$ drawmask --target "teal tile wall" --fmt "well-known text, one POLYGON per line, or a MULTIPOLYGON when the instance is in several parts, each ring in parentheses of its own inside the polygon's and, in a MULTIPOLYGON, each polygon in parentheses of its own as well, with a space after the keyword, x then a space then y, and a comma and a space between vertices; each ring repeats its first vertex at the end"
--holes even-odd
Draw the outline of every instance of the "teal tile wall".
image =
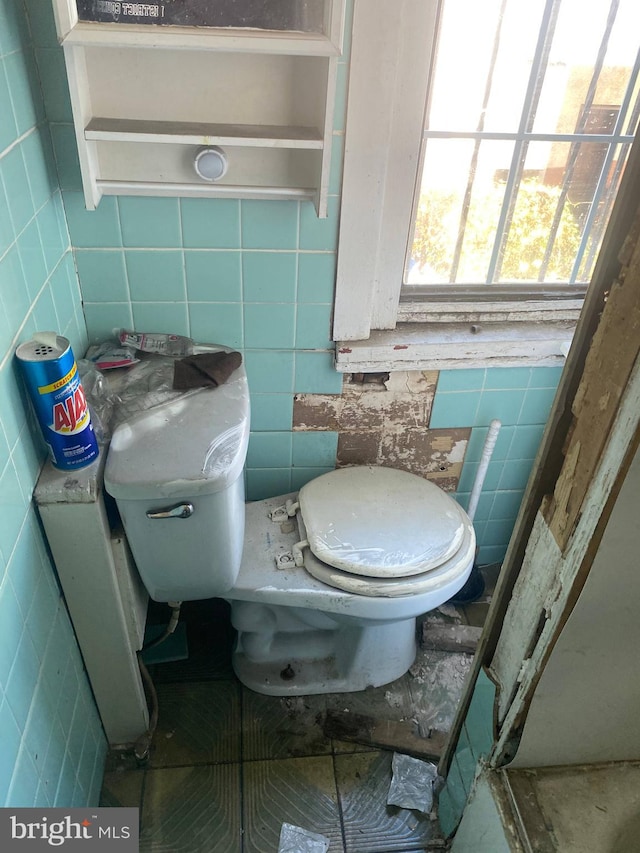
MULTIPOLYGON (((53 329, 69 338, 76 351, 82 351, 87 341, 78 285, 36 69, 35 55, 54 38, 49 4, 30 0, 27 13, 21 0, 0 0, 0 396, 1 402, 0 433, 0 806, 84 806, 98 803, 106 745, 74 635, 32 504, 32 493, 44 456, 37 427, 33 423, 13 358, 15 347, 38 330, 53 329)), ((50 79, 48 83, 59 100, 62 87, 50 79)))
POLYGON ((438 814, 441 827, 446 836, 451 835, 461 819, 477 770, 478 762, 488 756, 494 741, 493 724, 493 712, 495 696, 495 687, 482 669, 478 675, 472 698, 457 744, 453 760, 444 787, 439 796, 438 814))
POLYGON ((35 57, 47 79, 44 95, 50 121, 56 162, 82 295, 89 340, 96 341, 108 337, 119 327, 184 334, 199 341, 218 342, 242 350, 252 392, 252 432, 246 471, 247 494, 250 500, 299 488, 306 480, 335 466, 337 435, 293 435, 291 430, 294 393, 340 393, 343 378, 333 368, 331 317, 335 275, 347 76, 347 53, 340 60, 328 218, 319 221, 310 202, 219 199, 103 197, 96 211, 85 211, 68 94, 59 50, 44 26, 35 57))
MULTIPOLYGON (((285 453, 282 435, 290 432, 293 395, 297 393, 340 394, 343 379, 334 369, 330 329, 336 262, 350 29, 347 23, 346 52, 339 63, 328 218, 319 221, 310 202, 218 199, 104 197, 96 211, 85 211, 68 97, 55 41, 47 40, 46 27, 36 45, 36 59, 47 78, 45 96, 67 219, 81 286, 88 332, 92 341, 106 338, 119 326, 184 334, 201 341, 218 341, 243 351, 252 394, 252 438, 247 468, 247 493, 250 500, 295 488, 315 474, 334 467, 336 435, 330 436, 330 445, 312 438, 303 452, 301 435, 289 439, 285 453)), ((466 507, 489 421, 498 417, 504 423, 475 520, 482 564, 496 562, 503 557, 557 384, 559 369, 491 369, 441 371, 429 426, 433 428, 472 427, 472 434, 456 498, 466 507)))
POLYGON ((474 522, 478 543, 480 547, 478 558, 480 565, 502 561, 513 528, 560 378, 561 368, 501 368, 440 371, 430 422, 431 428, 471 427, 472 431, 456 496, 461 505, 466 508, 477 472, 489 424, 495 418, 502 424, 488 469, 474 522))

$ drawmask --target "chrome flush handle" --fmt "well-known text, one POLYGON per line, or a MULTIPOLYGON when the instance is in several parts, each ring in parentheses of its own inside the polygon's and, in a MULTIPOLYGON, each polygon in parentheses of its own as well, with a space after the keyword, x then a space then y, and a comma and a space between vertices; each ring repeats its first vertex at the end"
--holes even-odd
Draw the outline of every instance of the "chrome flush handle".
POLYGON ((156 519, 179 518, 183 519, 188 518, 194 513, 194 506, 190 503, 182 503, 166 509, 154 511, 148 511, 146 514, 147 518, 152 519, 156 519))

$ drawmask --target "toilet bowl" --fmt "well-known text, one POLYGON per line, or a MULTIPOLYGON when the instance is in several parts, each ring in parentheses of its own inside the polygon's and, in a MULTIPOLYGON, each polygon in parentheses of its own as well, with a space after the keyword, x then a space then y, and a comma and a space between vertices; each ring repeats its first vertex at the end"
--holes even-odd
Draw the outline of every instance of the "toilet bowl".
POLYGON ((273 696, 356 691, 389 683, 407 672, 416 654, 416 617, 444 603, 464 585, 474 563, 475 535, 469 519, 456 502, 428 480, 403 471, 376 466, 357 466, 335 470, 308 482, 299 492, 245 504, 243 472, 249 433, 249 397, 245 371, 241 365, 223 386, 184 395, 140 414, 114 430, 105 468, 105 488, 115 498, 140 575, 151 597, 159 602, 223 597, 231 603, 231 621, 238 632, 232 663, 239 680, 255 691, 273 696))

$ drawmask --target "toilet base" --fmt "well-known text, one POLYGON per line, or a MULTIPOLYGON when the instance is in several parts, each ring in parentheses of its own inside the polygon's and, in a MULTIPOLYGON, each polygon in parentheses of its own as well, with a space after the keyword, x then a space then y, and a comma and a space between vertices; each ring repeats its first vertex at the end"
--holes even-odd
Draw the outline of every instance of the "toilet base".
POLYGON ((362 624, 348 618, 344 621, 335 615, 321 614, 299 608, 273 607, 253 603, 232 601, 232 622, 239 632, 232 658, 232 665, 239 680, 250 689, 266 695, 283 696, 354 692, 390 683, 405 674, 414 661, 417 649, 415 618, 396 622, 362 624), (265 627, 263 631, 244 630, 242 626, 253 627, 257 624, 265 627))

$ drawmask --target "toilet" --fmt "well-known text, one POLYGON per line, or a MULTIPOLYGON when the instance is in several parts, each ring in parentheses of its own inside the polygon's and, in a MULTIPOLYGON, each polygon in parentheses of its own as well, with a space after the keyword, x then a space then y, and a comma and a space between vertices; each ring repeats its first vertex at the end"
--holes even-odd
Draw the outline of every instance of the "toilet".
POLYGON ((416 618, 446 602, 464 585, 475 559, 475 534, 470 520, 454 500, 429 481, 407 472, 379 466, 357 466, 337 469, 309 481, 299 492, 245 504, 243 472, 249 437, 249 391, 243 365, 220 387, 193 391, 138 414, 115 429, 105 465, 105 488, 115 498, 139 573, 152 599, 162 602, 222 597, 231 604, 231 620, 238 633, 232 663, 240 682, 259 693, 282 696, 358 691, 383 685, 401 677, 413 663, 416 652, 416 618))

